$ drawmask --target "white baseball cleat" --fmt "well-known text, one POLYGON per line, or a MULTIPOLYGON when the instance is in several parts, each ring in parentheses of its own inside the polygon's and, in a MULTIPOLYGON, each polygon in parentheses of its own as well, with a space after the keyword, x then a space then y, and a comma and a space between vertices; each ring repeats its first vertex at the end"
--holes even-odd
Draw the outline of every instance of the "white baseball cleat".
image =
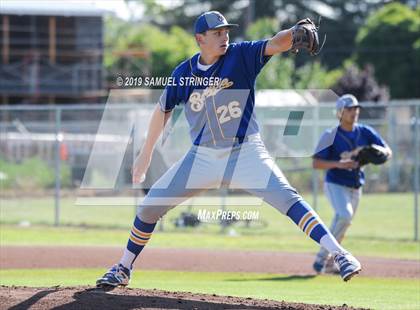
POLYGON ((353 276, 357 275, 362 269, 360 262, 353 256, 348 252, 337 252, 334 256, 334 261, 340 272, 340 274, 343 280, 346 281, 350 280, 353 276))
POLYGON ((126 286, 129 284, 131 271, 127 268, 120 264, 115 264, 117 265, 112 266, 103 276, 96 281, 96 286, 99 287, 105 287, 109 286, 113 287, 122 286, 126 286))

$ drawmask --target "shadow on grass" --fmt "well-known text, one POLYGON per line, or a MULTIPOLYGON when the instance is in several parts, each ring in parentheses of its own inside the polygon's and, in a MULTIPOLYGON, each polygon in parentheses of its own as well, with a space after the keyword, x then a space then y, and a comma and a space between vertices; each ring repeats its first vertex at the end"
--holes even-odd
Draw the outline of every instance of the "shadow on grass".
POLYGON ((379 242, 393 242, 397 243, 401 242, 408 243, 415 243, 417 242, 412 239, 414 238, 400 237, 394 237, 380 236, 374 235, 376 236, 368 235, 365 236, 361 235, 357 235, 353 236, 349 236, 347 240, 353 241, 357 241, 355 242, 362 240, 362 241, 379 242))
POLYGON ((312 279, 316 277, 316 275, 291 275, 287 276, 278 276, 259 278, 250 278, 232 279, 228 279, 225 281, 236 282, 257 281, 291 281, 302 280, 300 281, 308 280, 312 279))

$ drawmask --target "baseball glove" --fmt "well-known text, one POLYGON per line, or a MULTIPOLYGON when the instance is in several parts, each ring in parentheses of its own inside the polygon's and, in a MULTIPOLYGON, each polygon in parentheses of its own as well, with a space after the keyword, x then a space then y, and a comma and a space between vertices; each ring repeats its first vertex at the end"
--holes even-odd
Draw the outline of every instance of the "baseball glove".
POLYGON ((301 49, 307 50, 310 54, 312 56, 319 54, 326 40, 326 35, 321 46, 320 44, 318 35, 319 23, 317 27, 312 20, 308 18, 299 21, 292 29, 292 43, 291 52, 296 53, 301 49))
POLYGON ((379 165, 384 163, 388 160, 388 156, 386 151, 384 147, 374 144, 370 144, 372 145, 365 146, 361 149, 355 157, 354 160, 358 162, 360 167, 361 166, 362 166, 370 163, 375 165, 379 165))

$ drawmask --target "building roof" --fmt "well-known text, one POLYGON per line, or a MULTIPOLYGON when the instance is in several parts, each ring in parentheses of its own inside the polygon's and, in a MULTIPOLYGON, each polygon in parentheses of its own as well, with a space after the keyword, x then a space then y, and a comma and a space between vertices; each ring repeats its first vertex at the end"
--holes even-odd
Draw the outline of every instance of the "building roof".
POLYGON ((257 106, 270 106, 274 107, 285 106, 301 106, 314 105, 314 98, 307 92, 301 92, 294 90, 287 89, 283 90, 260 90, 256 92, 255 102, 257 106))
POLYGON ((328 89, 265 89, 263 90, 257 90, 255 98, 255 102, 257 106, 269 106, 273 107, 288 106, 313 106, 321 104, 330 104, 332 103, 335 107, 335 102, 338 97, 332 90, 328 89))
POLYGON ((30 0, 11 1, 7 0, 0 0, 0 13, 6 15, 36 15, 59 16, 103 16, 107 11, 96 6, 94 2, 69 0, 68 1, 60 0, 51 1, 41 0, 36 1, 30 0))

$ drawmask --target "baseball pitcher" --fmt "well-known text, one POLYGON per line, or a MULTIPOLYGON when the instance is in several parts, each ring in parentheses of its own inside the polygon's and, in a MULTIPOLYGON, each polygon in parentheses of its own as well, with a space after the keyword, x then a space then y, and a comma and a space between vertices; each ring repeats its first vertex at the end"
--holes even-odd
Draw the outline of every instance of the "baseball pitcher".
POLYGON ((163 175, 152 187, 139 206, 129 237, 127 245, 119 262, 108 270, 96 283, 98 287, 107 286, 124 286, 128 284, 132 273, 133 264, 151 237, 157 222, 167 211, 191 197, 207 189, 223 186, 242 189, 260 198, 288 217, 313 240, 321 245, 333 256, 343 279, 347 281, 361 270, 361 264, 339 244, 311 207, 288 182, 267 151, 260 137, 258 125, 254 111, 255 95, 254 87, 257 76, 272 56, 290 50, 296 52, 302 48, 313 55, 319 53, 318 29, 310 19, 301 20, 293 28, 281 31, 270 39, 250 42, 229 43, 229 31, 238 25, 228 23, 223 15, 215 11, 200 14, 195 23, 195 36, 200 52, 178 65, 172 73, 174 83, 165 88, 151 118, 146 140, 133 166, 133 183, 142 182, 151 160, 153 149, 173 109, 178 105, 182 105, 189 125, 192 144, 190 150, 163 175))

